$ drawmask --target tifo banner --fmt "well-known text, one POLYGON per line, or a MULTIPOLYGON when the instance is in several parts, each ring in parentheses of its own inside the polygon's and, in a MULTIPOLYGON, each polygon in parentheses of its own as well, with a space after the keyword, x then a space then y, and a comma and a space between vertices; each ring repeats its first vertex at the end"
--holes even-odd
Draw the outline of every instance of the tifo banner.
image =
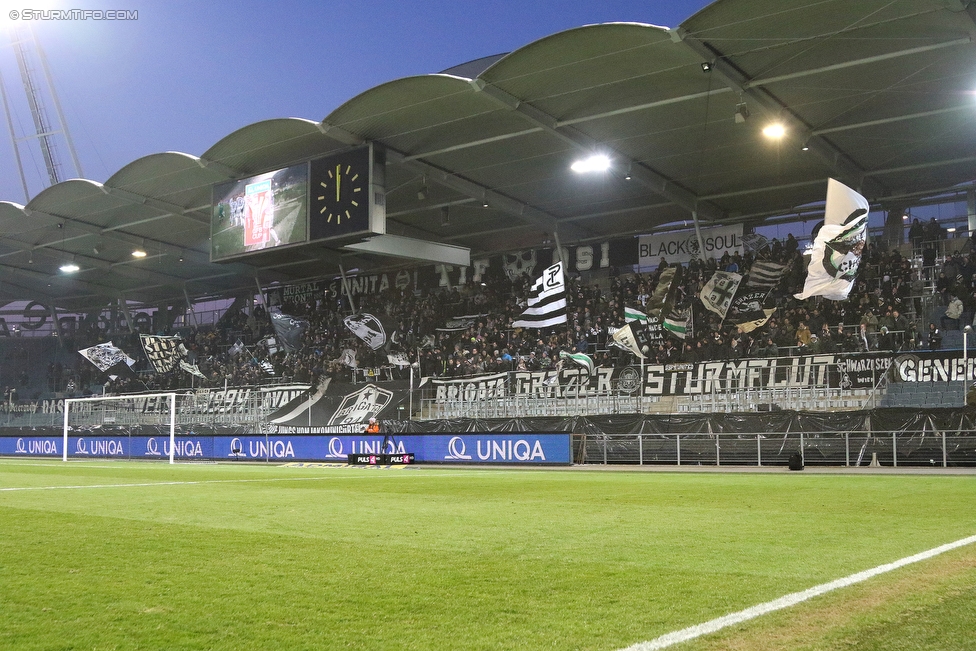
POLYGON ((924 352, 913 355, 867 354, 828 354, 786 358, 766 358, 669 364, 645 364, 642 377, 640 365, 620 369, 597 367, 591 377, 579 368, 531 372, 521 371, 448 380, 429 380, 435 388, 433 399, 437 404, 456 401, 469 402, 515 396, 546 398, 573 398, 584 395, 596 395, 609 393, 614 382, 627 377, 638 377, 636 390, 643 396, 694 395, 750 389, 774 389, 818 387, 871 389, 888 373, 893 381, 920 382, 973 381, 976 377, 976 365, 973 358, 924 352))
POLYGON ((719 258, 725 254, 743 253, 742 232, 742 224, 701 229, 702 240, 705 248, 704 252, 700 251, 699 241, 695 231, 684 231, 654 235, 644 235, 639 238, 639 266, 644 267, 657 267, 662 257, 670 264, 677 263, 685 264, 695 259, 719 258))
POLYGON ((336 428, 328 431, 343 432, 361 432, 370 418, 392 418, 397 416, 396 409, 407 397, 408 384, 404 382, 390 382, 379 384, 356 385, 336 383, 326 380, 316 389, 296 398, 268 417, 272 425, 287 427, 312 428, 336 428))

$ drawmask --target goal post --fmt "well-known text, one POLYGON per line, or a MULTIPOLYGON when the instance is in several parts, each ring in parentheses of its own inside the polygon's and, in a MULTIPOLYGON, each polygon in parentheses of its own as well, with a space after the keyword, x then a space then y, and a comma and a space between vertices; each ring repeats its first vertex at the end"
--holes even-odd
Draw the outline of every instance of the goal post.
POLYGON ((68 462, 69 430, 73 419, 85 425, 94 426, 109 425, 137 425, 146 424, 146 405, 154 405, 153 414, 164 417, 166 422, 158 422, 162 425, 168 425, 169 439, 169 464, 175 463, 176 434, 176 392, 161 393, 66 399, 64 403, 63 432, 63 461, 68 462), (167 414, 155 408, 162 404, 168 405, 167 414))

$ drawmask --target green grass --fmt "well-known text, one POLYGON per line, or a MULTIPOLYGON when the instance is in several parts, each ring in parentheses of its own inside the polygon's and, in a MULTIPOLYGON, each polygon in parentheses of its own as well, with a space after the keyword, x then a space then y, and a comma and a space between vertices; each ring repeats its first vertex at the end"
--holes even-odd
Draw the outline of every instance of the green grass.
MULTIPOLYGON (((176 465, 116 462, 68 463, 0 460, 0 488, 33 487, 41 490, 0 490, 0 649, 616 649, 975 534, 973 477, 787 474, 684 474, 636 472, 430 469, 306 469, 256 465, 176 465)), ((940 632, 956 629, 965 641, 976 624, 976 550, 965 548, 926 562, 679 648, 757 648, 756 639, 779 639, 801 615, 818 635, 809 648, 972 648, 939 646, 940 632), (905 611, 917 616, 896 626, 905 611)))

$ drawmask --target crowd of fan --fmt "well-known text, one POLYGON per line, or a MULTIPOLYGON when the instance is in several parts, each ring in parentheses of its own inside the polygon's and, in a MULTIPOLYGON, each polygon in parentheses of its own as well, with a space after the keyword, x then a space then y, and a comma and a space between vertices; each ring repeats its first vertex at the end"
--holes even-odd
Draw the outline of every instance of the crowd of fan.
MULTIPOLYGON (((191 386, 255 385, 277 380, 313 383, 326 376, 349 381, 355 371, 349 363, 352 350, 359 368, 389 368, 395 377, 406 377, 406 367, 391 367, 388 355, 398 353, 424 376, 460 376, 512 370, 546 370, 562 366, 560 352, 589 354, 597 366, 625 366, 640 363, 633 354, 612 344, 611 332, 625 324, 624 307, 644 310, 669 262, 662 258, 658 269, 648 273, 614 275, 592 284, 568 277, 568 325, 540 330, 512 328, 510 324, 519 316, 534 278, 527 275, 513 279, 498 275, 460 286, 422 293, 394 289, 356 297, 357 311, 390 316, 397 331, 388 344, 376 352, 351 333, 342 320, 350 311, 347 300, 324 294, 301 303, 285 303, 280 310, 308 323, 299 347, 285 351, 260 305, 249 315, 237 310, 226 313, 214 328, 182 332, 190 363, 196 363, 205 379, 180 372, 154 374, 146 361, 139 362, 137 376, 115 378, 109 388, 113 391, 166 390, 191 386), (237 340, 246 344, 242 350, 234 351, 237 340)), ((895 251, 883 252, 870 243, 864 250, 861 270, 847 301, 792 298, 802 287, 806 264, 793 235, 783 242, 774 241, 763 250, 683 265, 674 306, 693 308, 693 327, 684 340, 665 332, 648 353, 645 363, 659 364, 823 353, 938 348, 942 338, 935 324, 920 335, 905 313, 922 308, 909 303, 922 293, 919 274, 912 274, 912 262, 895 251), (697 296, 716 269, 747 273, 756 257, 786 265, 784 276, 768 298, 765 306, 777 308, 767 323, 749 332, 705 309, 697 296)), ((941 327, 957 326, 976 311, 976 260, 960 255, 949 257, 936 280, 936 293, 948 306, 956 296, 963 309, 941 327)), ((98 370, 82 363, 80 387, 97 381, 98 370)), ((140 348, 136 334, 115 341, 132 356, 140 348)))

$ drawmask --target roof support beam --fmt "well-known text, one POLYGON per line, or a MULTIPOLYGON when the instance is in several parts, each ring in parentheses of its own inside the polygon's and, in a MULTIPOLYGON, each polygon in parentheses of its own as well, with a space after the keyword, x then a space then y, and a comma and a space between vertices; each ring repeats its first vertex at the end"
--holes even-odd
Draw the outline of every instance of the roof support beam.
MULTIPOLYGON (((388 149, 388 162, 405 164, 426 176, 428 180, 436 182, 455 191, 488 204, 492 209, 496 209, 518 217, 548 233, 553 233, 559 225, 555 216, 513 199, 502 193, 498 192, 459 176, 445 171, 429 163, 416 159, 406 162, 403 154, 388 149)), ((572 228, 571 239, 583 239, 588 235, 576 228, 572 228)))
POLYGON ((864 171, 844 152, 822 137, 811 135, 811 127, 794 114, 785 103, 757 83, 732 63, 725 54, 710 44, 697 38, 680 27, 670 31, 674 42, 683 44, 704 60, 712 63, 712 68, 708 74, 717 75, 721 81, 733 90, 747 97, 768 111, 779 116, 785 127, 802 139, 806 138, 806 145, 813 154, 817 156, 839 177, 853 186, 872 196, 883 196, 888 190, 878 183, 867 179, 864 171))
POLYGON ((704 203, 691 191, 654 170, 617 152, 607 145, 599 142, 574 128, 565 124, 561 125, 556 118, 512 95, 480 79, 471 81, 472 87, 488 96, 504 107, 520 114, 531 123, 559 138, 575 148, 588 153, 602 152, 608 154, 629 168, 632 179, 650 190, 667 198, 690 212, 698 212, 703 218, 717 218, 722 216, 721 210, 712 204, 704 203))
POLYGON ((199 223, 209 225, 209 219, 199 214, 194 214, 194 210, 129 191, 104 185, 99 186, 103 193, 131 204, 145 206, 157 210, 161 213, 158 218, 164 218, 172 216, 180 216, 188 218, 199 223))
MULTIPOLYGON (((557 227, 557 220, 554 216, 512 199, 507 196, 454 174, 449 173, 415 156, 411 156, 384 146, 383 150, 387 155, 387 163, 405 165, 416 170, 431 180, 471 198, 486 202, 493 208, 522 218, 547 232, 554 232, 557 227)), ((353 146, 365 144, 366 140, 339 127, 324 122, 319 126, 322 133, 353 146)), ((581 233, 576 233, 577 238, 581 237, 581 233)))
POLYGON ((815 129, 810 132, 812 136, 819 136, 827 134, 877 126, 920 118, 929 117, 963 111, 963 110, 972 112, 974 108, 970 102, 966 102, 968 104, 929 111, 920 112, 898 116, 833 127, 819 129, 815 129))
POLYGON ((971 38, 967 37, 934 44, 896 51, 864 58, 851 60, 840 63, 767 78, 763 78, 747 81, 742 87, 746 89, 770 85, 776 83, 853 67, 881 62, 904 56, 908 56, 961 45, 969 45, 973 42, 971 38))

